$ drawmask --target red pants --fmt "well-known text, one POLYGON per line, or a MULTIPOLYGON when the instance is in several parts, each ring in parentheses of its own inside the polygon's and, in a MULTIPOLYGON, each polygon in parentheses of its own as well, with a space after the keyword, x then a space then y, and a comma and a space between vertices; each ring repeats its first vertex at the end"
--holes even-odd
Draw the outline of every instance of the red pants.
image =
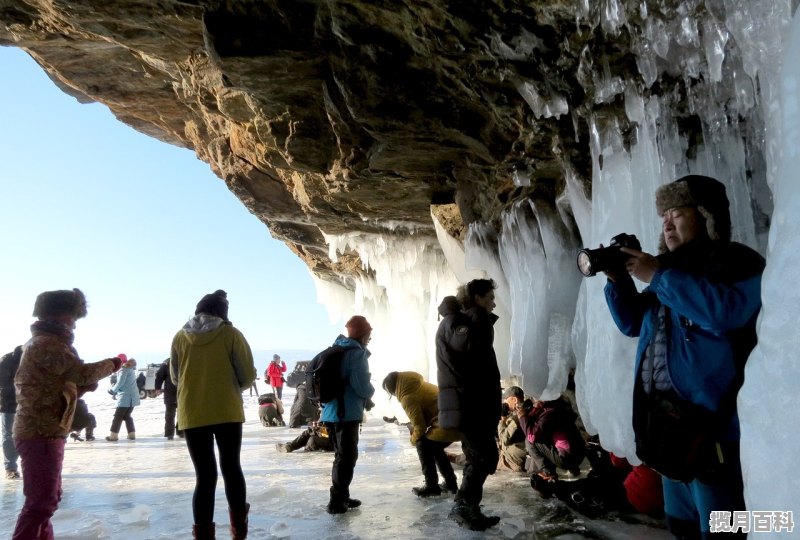
POLYGON ((61 476, 66 439, 16 439, 15 444, 21 459, 23 487, 25 502, 19 514, 12 540, 54 540, 54 533, 50 519, 58 507, 62 494, 61 476))

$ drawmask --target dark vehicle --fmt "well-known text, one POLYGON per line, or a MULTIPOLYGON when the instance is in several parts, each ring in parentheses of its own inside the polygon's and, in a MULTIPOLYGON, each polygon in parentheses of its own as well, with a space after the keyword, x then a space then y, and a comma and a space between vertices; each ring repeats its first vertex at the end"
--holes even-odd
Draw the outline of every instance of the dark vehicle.
POLYGON ((291 372, 286 379, 286 385, 290 387, 296 388, 300 384, 305 383, 305 373, 311 361, 297 361, 292 372, 291 372))
POLYGON ((139 369, 139 372, 137 378, 137 384, 139 391, 139 395, 140 399, 152 398, 156 397, 155 380, 157 372, 161 365, 162 364, 148 364, 147 367, 139 369))

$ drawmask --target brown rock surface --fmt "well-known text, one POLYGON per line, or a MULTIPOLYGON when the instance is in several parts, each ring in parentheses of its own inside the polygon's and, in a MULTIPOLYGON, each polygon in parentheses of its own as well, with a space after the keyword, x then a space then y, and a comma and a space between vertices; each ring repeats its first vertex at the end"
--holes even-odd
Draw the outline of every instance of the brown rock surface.
MULTIPOLYGON (((422 2, 241 1, 43 0, 1 0, 0 5, 0 44, 25 48, 63 90, 81 100, 105 103, 123 123, 166 142, 193 149, 226 183, 230 190, 319 276, 326 279, 362 271, 356 254, 331 263, 323 235, 357 231, 387 233, 380 222, 398 222, 432 238, 431 206, 452 235, 463 240, 465 225, 477 220, 496 223, 501 211, 520 198, 532 196, 553 203, 563 189, 566 164, 587 187, 592 174, 589 120, 618 124, 628 145, 636 137, 615 80, 631 82, 641 93, 664 96, 681 126, 690 153, 711 121, 693 109, 687 96, 703 83, 688 67, 668 68, 675 59, 642 54, 641 42, 659 37, 652 32, 654 20, 666 34, 677 30, 687 15, 725 20, 722 2, 639 1, 584 2, 563 0, 470 2, 438 0, 422 2), (514 173, 530 177, 530 186, 516 186, 514 173), (646 59, 658 77, 647 81, 646 59)), ((763 158, 763 145, 746 133, 751 117, 738 118, 756 164, 763 158)), ((689 57, 704 46, 698 41, 678 49, 689 57)), ((727 42, 727 55, 741 56, 733 39, 727 42)), ((734 75, 728 70, 718 88, 726 88, 734 75)))

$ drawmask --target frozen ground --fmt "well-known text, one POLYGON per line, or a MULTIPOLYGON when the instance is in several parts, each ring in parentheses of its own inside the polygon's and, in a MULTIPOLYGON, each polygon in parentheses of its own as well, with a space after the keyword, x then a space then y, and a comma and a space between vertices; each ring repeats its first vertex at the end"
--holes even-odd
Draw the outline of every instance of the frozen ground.
MULTIPOLYGON (((410 489, 422 482, 417 458, 403 427, 384 423, 379 416, 369 418, 362 431, 359 456, 351 495, 364 501, 361 508, 336 517, 326 514, 332 453, 277 453, 275 443, 292 440, 301 430, 288 428, 262 428, 257 419, 257 398, 243 394, 248 419, 244 427, 242 458, 251 509, 249 537, 255 540, 275 538, 350 540, 392 539, 549 538, 587 538, 654 539, 670 537, 664 530, 620 521, 591 521, 573 512, 557 500, 543 500, 533 492, 525 476, 500 472, 487 481, 484 500, 485 512, 502 516, 501 525, 484 533, 467 531, 446 518, 452 502, 444 496, 423 501, 413 496, 410 489)), ((163 436, 163 399, 146 399, 134 411, 137 441, 105 442, 115 403, 105 392, 109 385, 106 379, 96 393, 87 396, 87 402, 98 423, 96 442, 67 442, 63 475, 64 497, 53 519, 57 539, 170 539, 191 537, 191 500, 194 483, 194 473, 183 440, 167 441, 163 436)), ((9 538, 23 500, 22 482, 3 480, 0 496, 0 537, 9 538)), ((227 508, 220 479, 218 487, 215 519, 219 538, 229 538, 227 508)), ((293 398, 290 388, 284 396, 288 408, 293 398)))

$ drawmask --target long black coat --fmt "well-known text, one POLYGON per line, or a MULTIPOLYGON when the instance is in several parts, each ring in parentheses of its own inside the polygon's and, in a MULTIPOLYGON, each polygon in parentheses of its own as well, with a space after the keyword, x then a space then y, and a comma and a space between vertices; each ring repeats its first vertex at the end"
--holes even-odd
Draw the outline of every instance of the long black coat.
POLYGON ((474 308, 463 314, 457 307, 443 303, 438 310, 444 316, 437 331, 436 342, 437 377, 439 389, 439 425, 444 428, 458 429, 462 431, 487 430, 494 432, 500 417, 502 399, 501 394, 500 375, 493 346, 493 324, 498 318, 481 308, 474 308))
POLYGON ((11 413, 16 412, 17 405, 14 382, 14 378, 20 363, 22 352, 22 346, 17 346, 14 351, 3 356, 0 360, 0 412, 5 413, 11 413))
POLYGON ((172 381, 169 366, 169 362, 165 361, 160 367, 156 374, 155 385, 155 389, 163 389, 164 401, 166 405, 177 405, 177 387, 172 381))

